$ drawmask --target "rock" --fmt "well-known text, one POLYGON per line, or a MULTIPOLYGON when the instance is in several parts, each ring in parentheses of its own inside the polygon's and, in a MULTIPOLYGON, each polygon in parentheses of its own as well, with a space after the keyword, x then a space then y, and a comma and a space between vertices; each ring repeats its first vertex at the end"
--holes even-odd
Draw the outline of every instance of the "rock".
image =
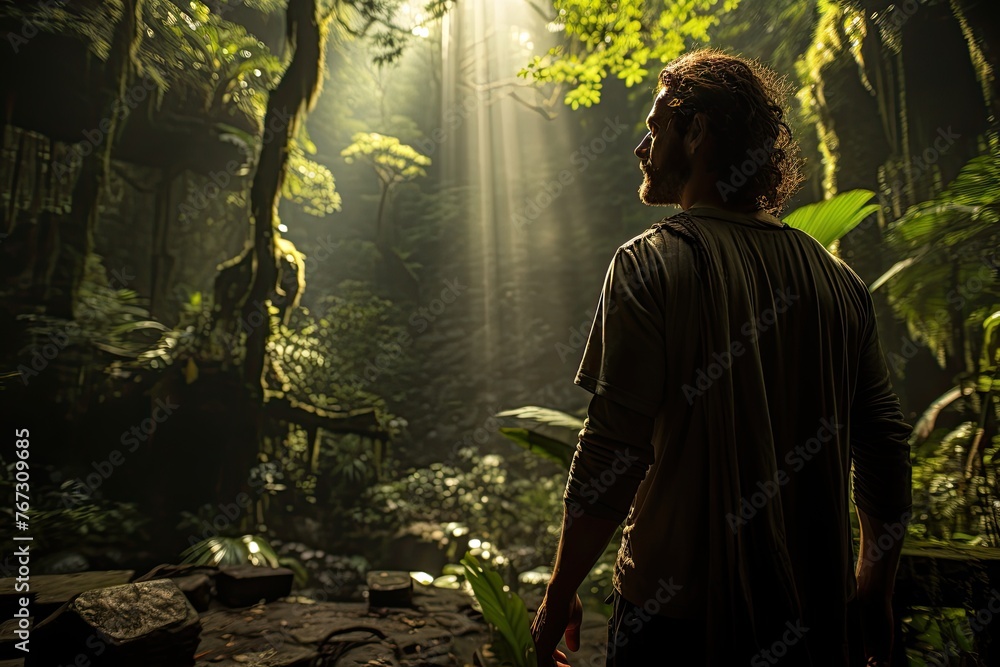
POLYGON ((173 580, 198 612, 202 612, 208 609, 213 595, 215 583, 214 581, 219 569, 214 566, 187 564, 182 565, 162 564, 134 580, 137 582, 168 578, 173 580))
POLYGON ((216 588, 219 601, 230 607, 244 607, 252 605, 262 600, 271 601, 290 595, 294 573, 286 568, 268 568, 249 565, 240 565, 220 569, 216 577, 216 588))
MULTIPOLYGON (((31 593, 32 601, 30 607, 33 615, 39 619, 44 619, 77 595, 90 590, 128 583, 134 575, 134 570, 110 570, 67 574, 47 575, 34 575, 31 579, 31 593)), ((8 608, 12 614, 18 598, 24 594, 14 592, 14 578, 0 579, 0 610, 6 615, 8 608)))
POLYGON ((32 633, 31 651, 26 658, 25 667, 48 667, 65 664, 85 664, 95 667, 178 667, 195 664, 194 656, 201 630, 198 614, 178 587, 169 578, 90 590, 80 594, 53 615, 35 627, 32 633))

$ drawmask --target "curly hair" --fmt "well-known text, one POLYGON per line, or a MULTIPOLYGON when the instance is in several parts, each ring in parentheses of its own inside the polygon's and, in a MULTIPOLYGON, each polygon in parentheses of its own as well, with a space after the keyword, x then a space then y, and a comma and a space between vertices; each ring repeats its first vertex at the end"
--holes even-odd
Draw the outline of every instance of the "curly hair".
POLYGON ((803 181, 799 146, 786 122, 783 103, 790 91, 783 78, 759 63, 713 49, 703 49, 687 53, 669 63, 660 73, 656 93, 669 95, 668 105, 680 115, 678 129, 683 135, 695 112, 707 114, 716 150, 711 166, 719 178, 718 187, 725 201, 738 205, 755 204, 771 214, 778 214, 803 181))

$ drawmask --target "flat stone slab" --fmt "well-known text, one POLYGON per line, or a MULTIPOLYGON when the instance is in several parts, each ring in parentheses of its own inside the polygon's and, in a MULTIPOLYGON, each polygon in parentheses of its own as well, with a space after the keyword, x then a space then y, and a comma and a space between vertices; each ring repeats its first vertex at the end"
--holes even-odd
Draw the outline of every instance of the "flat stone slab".
MULTIPOLYGON (((129 583, 134 575, 134 570, 109 570, 67 574, 43 575, 32 575, 31 582, 32 609, 35 615, 42 619, 78 594, 95 589, 129 583)), ((18 597, 24 594, 14 593, 15 578, 0 579, 0 608, 6 608, 18 597)))

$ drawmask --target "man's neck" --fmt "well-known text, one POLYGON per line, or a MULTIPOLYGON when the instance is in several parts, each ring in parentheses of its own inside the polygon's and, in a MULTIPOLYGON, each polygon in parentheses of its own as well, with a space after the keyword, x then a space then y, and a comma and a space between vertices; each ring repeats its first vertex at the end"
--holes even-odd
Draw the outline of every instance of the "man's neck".
POLYGON ((722 201, 702 200, 698 200, 691 203, 687 206, 681 206, 686 211, 693 208, 711 208, 734 214, 739 214, 753 216, 762 210, 754 204, 737 207, 729 205, 722 201))
POLYGON ((759 207, 754 203, 736 205, 732 202, 725 199, 719 191, 718 179, 713 175, 697 169, 690 179, 685 184, 680 194, 680 206, 684 210, 698 206, 709 207, 738 214, 752 214, 758 211, 759 207))
POLYGON ((731 220, 749 219, 779 227, 784 227, 785 225, 781 220, 761 209, 749 210, 741 210, 730 207, 724 208, 716 205, 699 202, 685 209, 685 211, 698 213, 710 217, 714 217, 731 220))

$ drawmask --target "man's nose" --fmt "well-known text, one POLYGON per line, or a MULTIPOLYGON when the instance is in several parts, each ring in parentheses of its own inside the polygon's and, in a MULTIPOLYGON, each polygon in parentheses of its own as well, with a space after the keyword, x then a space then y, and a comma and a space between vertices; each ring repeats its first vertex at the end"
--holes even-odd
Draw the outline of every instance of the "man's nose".
POLYGON ((651 135, 648 131, 641 141, 634 150, 634 153, 639 159, 644 160, 647 158, 651 139, 651 135))

